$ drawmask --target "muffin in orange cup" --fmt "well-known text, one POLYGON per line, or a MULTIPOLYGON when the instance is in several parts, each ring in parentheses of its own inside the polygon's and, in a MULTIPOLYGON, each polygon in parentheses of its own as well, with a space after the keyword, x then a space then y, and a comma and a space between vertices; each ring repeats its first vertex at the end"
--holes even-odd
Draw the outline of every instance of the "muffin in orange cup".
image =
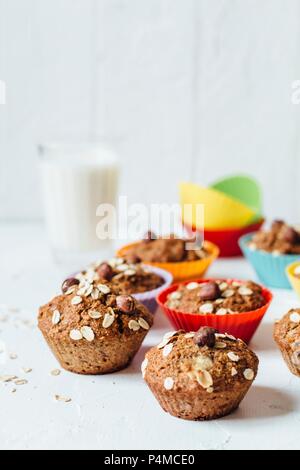
POLYGON ((172 275, 175 282, 178 282, 193 279, 197 279, 204 275, 211 264, 219 255, 219 248, 211 242, 205 241, 200 249, 188 249, 186 240, 180 239, 170 235, 170 238, 154 238, 153 234, 149 233, 147 238, 138 242, 132 243, 124 246, 117 251, 117 256, 130 260, 137 259, 145 264, 169 271, 172 275))
POLYGON ((223 333, 228 333, 243 340, 248 343, 251 339, 271 303, 273 297, 270 291, 254 282, 229 279, 224 280, 206 279, 171 286, 160 293, 157 298, 158 303, 175 328, 187 331, 196 331, 202 326, 210 326, 223 333))

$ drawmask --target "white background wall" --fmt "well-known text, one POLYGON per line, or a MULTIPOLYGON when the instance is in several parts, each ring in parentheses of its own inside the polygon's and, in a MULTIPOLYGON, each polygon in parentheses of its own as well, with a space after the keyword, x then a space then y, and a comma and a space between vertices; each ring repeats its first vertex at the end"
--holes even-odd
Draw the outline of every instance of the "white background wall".
POLYGON ((42 213, 39 195, 36 144, 41 140, 53 137, 103 137, 111 139, 120 154, 123 168, 122 193, 129 195, 131 202, 177 201, 177 184, 182 178, 205 183, 230 172, 250 172, 258 177, 264 187, 266 212, 269 217, 278 216, 300 221, 299 193, 300 171, 298 146, 300 125, 300 106, 291 104, 291 83, 300 77, 300 0, 0 0, 0 78, 7 83, 7 104, 0 106, 0 220, 37 219, 42 213))

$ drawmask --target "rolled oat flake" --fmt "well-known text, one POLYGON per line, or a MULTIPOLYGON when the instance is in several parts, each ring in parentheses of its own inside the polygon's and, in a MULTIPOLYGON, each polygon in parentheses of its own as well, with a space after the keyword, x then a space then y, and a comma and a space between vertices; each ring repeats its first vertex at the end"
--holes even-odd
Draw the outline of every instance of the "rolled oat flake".
POLYGON ((172 389, 174 385, 174 381, 173 378, 169 377, 167 377, 164 381, 164 386, 166 390, 170 390, 172 389))
POLYGON ((60 312, 57 310, 56 309, 53 313, 52 318, 52 323, 53 325, 57 325, 60 322, 61 316, 60 312))
POLYGON ((141 317, 142 318, 139 318, 138 322, 141 327, 146 330, 149 330, 150 327, 146 320, 141 317))
POLYGON ((94 332, 91 327, 87 326, 83 326, 80 331, 84 339, 85 339, 90 342, 92 342, 94 340, 95 336, 94 332))
POLYGON ((114 323, 115 317, 115 316, 109 313, 106 313, 104 317, 104 319, 102 323, 102 325, 104 328, 108 328, 114 323))
POLYGON ((297 312, 295 311, 291 313, 289 317, 291 322, 296 323, 300 323, 300 314, 297 312))
POLYGON ((74 296, 71 301, 71 304, 74 305, 78 305, 82 302, 82 298, 79 296, 74 296))
POLYGON ((129 329, 133 330, 134 331, 138 331, 140 328, 140 324, 135 320, 130 320, 128 324, 129 329))
POLYGON ((252 369, 248 368, 244 370, 243 374, 245 378, 245 379, 250 381, 253 380, 254 376, 254 371, 252 369))
POLYGON ((79 330, 75 329, 74 329, 70 331, 70 335, 69 333, 71 339, 75 341, 78 341, 82 339, 82 334, 79 330))
POLYGON ((214 305, 210 303, 206 303, 202 305, 201 305, 199 309, 200 312, 204 314, 210 314, 212 313, 214 308, 213 306, 214 305))
POLYGON ((173 343, 170 343, 168 344, 163 348, 162 353, 164 357, 167 357, 171 352, 173 348, 173 343))

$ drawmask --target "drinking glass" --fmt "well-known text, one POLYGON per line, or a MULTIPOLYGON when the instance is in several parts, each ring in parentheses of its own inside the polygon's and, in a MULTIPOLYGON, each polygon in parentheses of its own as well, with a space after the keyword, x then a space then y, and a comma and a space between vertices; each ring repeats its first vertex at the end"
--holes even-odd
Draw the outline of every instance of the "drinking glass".
POLYGON ((106 216, 107 231, 103 234, 104 229, 99 228, 99 206, 105 204, 115 209, 118 189, 119 166, 117 158, 113 150, 103 143, 99 142, 65 143, 56 142, 39 145, 41 175, 45 216, 48 237, 55 260, 59 263, 79 268, 83 265, 111 255, 113 247, 113 235, 115 218, 113 212, 106 216))

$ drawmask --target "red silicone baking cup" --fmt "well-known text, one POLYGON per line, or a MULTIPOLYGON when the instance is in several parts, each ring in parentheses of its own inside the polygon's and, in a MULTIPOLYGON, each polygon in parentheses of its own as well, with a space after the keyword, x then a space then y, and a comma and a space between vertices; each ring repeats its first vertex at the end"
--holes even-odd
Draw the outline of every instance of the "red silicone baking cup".
MULTIPOLYGON (((242 252, 239 246, 238 241, 240 237, 249 233, 257 231, 260 229, 264 222, 263 218, 257 222, 242 228, 215 229, 204 229, 204 239, 213 243, 219 247, 220 251, 220 257, 229 257, 242 256, 242 252)), ((186 229, 189 234, 192 235, 195 229, 185 223, 182 224, 186 229)))
MULTIPOLYGON (((186 331, 196 331, 202 326, 210 326, 216 329, 221 333, 228 333, 249 343, 271 303, 273 296, 271 292, 262 286, 262 294, 265 300, 265 304, 260 308, 256 310, 234 314, 221 315, 209 314, 204 315, 180 312, 169 308, 165 305, 168 295, 182 285, 188 284, 190 282, 185 282, 181 284, 175 284, 161 292, 157 297, 157 301, 162 310, 176 329, 182 329, 186 331)), ((202 279, 195 282, 204 283, 215 281, 215 279, 202 279)), ((223 279, 229 284, 239 280, 231 279, 223 279)))

